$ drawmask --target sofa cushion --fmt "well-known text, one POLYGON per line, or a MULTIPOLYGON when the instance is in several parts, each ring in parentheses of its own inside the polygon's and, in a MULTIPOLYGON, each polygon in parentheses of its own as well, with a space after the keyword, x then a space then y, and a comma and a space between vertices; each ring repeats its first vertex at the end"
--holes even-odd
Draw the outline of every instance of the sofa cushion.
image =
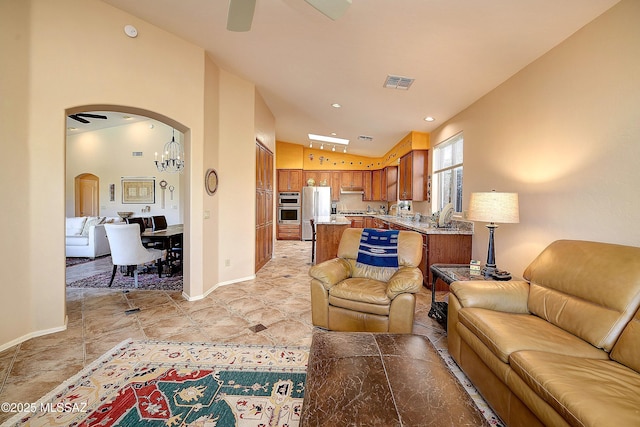
POLYGON ((70 236, 81 235, 83 228, 87 218, 85 217, 66 217, 66 228, 65 235, 70 236))
POLYGON ((566 240, 559 240, 548 246, 525 270, 524 276, 531 284, 528 307, 531 312, 569 332, 576 335, 595 346, 610 351, 624 328, 640 305, 640 248, 634 247, 594 242, 566 240))
POLYGON ((92 226, 98 225, 104 223, 105 219, 105 217, 87 217, 82 230, 81 235, 86 236, 88 236, 91 225, 92 226))
POLYGON ((89 237, 87 236, 83 236, 80 235, 76 236, 66 236, 65 238, 65 242, 66 246, 88 246, 89 242, 89 237))
POLYGON ((459 322, 465 326, 474 334, 504 363, 509 363, 509 356, 514 352, 525 350, 537 350, 546 351, 557 354, 565 354, 591 358, 608 359, 607 353, 590 345, 581 339, 565 331, 534 315, 501 312, 480 308, 461 308, 458 313, 459 322))
POLYGON ((640 374, 622 365, 610 360, 600 360, 535 351, 524 351, 511 354, 511 367, 533 390, 565 418, 573 426, 627 426, 638 425, 640 418, 640 374))
POLYGON ((632 320, 625 328, 619 339, 614 346, 610 356, 614 360, 623 364, 632 369, 640 373, 640 309, 638 311, 632 320))

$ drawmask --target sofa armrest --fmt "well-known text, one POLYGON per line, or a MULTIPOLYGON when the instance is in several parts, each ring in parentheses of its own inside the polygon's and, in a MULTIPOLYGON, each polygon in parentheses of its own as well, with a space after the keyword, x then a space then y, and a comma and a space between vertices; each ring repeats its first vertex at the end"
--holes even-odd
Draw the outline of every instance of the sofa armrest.
POLYGON ((88 233, 88 241, 90 249, 90 253, 92 253, 94 257, 105 255, 110 253, 110 248, 105 229, 103 223, 98 225, 90 226, 88 233))
POLYGON ((325 289, 328 290, 336 284, 350 277, 351 271, 349 263, 341 258, 333 258, 335 259, 328 260, 311 267, 308 274, 313 278, 321 282, 325 289))
POLYGON ((472 307, 483 308, 497 311, 526 314, 529 313, 528 307, 529 283, 525 281, 461 281, 452 283, 450 287, 451 292, 456 296, 462 307, 472 307))
POLYGON ((413 267, 401 267, 389 280, 387 286, 387 295, 390 299, 394 299, 398 295, 402 293, 416 293, 421 289, 423 282, 423 275, 419 268, 413 267))

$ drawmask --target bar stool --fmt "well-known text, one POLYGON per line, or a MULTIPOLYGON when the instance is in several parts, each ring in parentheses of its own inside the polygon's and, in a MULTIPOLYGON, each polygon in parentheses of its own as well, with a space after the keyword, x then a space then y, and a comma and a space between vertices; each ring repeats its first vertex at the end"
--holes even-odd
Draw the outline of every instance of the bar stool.
POLYGON ((315 250, 316 232, 314 219, 310 219, 310 223, 312 231, 312 247, 311 262, 313 265, 315 258, 315 250))

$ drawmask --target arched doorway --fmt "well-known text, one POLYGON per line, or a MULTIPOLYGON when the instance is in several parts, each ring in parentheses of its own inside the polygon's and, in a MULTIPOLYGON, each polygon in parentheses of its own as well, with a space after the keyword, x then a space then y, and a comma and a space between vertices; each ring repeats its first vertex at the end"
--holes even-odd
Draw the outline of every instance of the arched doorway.
POLYGON ((116 105, 96 104, 70 108, 65 111, 67 118, 67 134, 65 148, 66 187, 65 202, 66 216, 78 215, 75 199, 81 199, 78 193, 85 179, 94 176, 98 184, 96 215, 83 215, 117 218, 119 211, 135 212, 137 216, 165 215, 169 225, 184 224, 184 249, 182 254, 183 290, 188 296, 189 290, 188 278, 190 274, 189 227, 188 209, 190 197, 189 177, 191 164, 188 160, 183 174, 159 172, 154 163, 155 152, 162 152, 164 145, 175 135, 175 140, 183 142, 187 159, 190 147, 190 129, 170 118, 148 110, 116 105), (153 196, 143 202, 124 197, 125 183, 133 180, 152 181, 153 196), (91 122, 87 130, 82 122, 68 121, 72 114, 91 122), (108 137, 111 142, 105 144, 108 137))
POLYGON ((88 173, 84 173, 75 177, 75 217, 86 216, 99 216, 99 178, 95 175, 88 173))

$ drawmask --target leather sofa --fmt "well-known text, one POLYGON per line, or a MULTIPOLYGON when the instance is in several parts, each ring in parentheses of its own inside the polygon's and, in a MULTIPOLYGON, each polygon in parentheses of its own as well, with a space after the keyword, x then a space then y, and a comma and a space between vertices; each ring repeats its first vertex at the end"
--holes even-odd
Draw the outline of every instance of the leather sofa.
POLYGON ((450 353, 482 395, 508 426, 640 426, 640 248, 584 241, 561 240, 551 244, 525 269, 523 281, 482 281, 454 282, 451 286, 448 310, 448 344, 450 353))
POLYGON ((66 224, 65 240, 66 252, 66 257, 82 257, 95 258, 101 256, 110 254, 110 249, 104 226, 105 217, 66 217, 66 224))
POLYGON ((312 267, 309 272, 311 282, 312 324, 332 331, 412 333, 416 299, 415 294, 421 289, 423 277, 418 266, 422 258, 422 237, 419 233, 411 231, 399 231, 397 244, 398 268, 365 265, 357 262, 363 228, 348 228, 343 232, 338 249, 337 258, 325 261, 312 267))

